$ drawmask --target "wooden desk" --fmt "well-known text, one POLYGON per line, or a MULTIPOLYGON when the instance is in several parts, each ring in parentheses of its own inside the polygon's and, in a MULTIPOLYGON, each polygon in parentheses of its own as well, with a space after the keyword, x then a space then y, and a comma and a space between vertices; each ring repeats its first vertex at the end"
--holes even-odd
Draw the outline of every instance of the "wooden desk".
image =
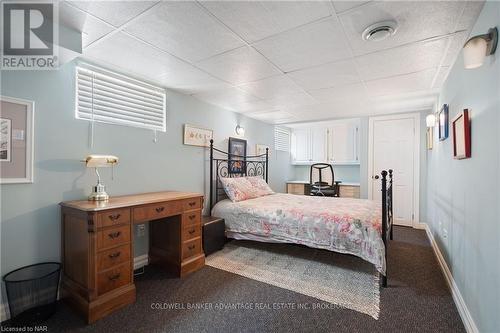
MULTIPOLYGON (((287 187, 287 193, 294 194, 304 195, 309 195, 311 189, 310 185, 308 181, 289 181, 286 183, 287 187)), ((339 197, 356 198, 360 198, 360 185, 356 183, 349 183, 340 183, 339 186, 340 190, 339 197)))
POLYGON ((63 294, 72 306, 84 314, 89 324, 128 304, 135 302, 136 294, 133 278, 133 224, 151 221, 150 234, 150 262, 158 264, 181 277, 203 267, 205 259, 202 247, 201 222, 201 213, 203 198, 202 194, 181 192, 158 192, 109 198, 107 202, 75 201, 61 203, 62 231, 62 259, 63 267, 62 286, 63 294))

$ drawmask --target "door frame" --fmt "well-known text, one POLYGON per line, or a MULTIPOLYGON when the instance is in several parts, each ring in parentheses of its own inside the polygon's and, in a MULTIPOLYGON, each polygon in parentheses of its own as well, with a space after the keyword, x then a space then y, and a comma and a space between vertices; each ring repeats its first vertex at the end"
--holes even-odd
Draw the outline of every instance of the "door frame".
POLYGON ((373 168, 374 124, 375 121, 391 120, 414 119, 414 136, 415 140, 414 143, 413 162, 414 166, 413 185, 413 190, 414 194, 413 199, 413 214, 412 227, 417 227, 420 223, 419 215, 420 205, 419 207, 420 202, 419 197, 420 191, 419 187, 420 183, 420 147, 421 131, 420 133, 421 125, 421 116, 420 112, 397 114, 385 116, 377 116, 369 117, 368 146, 368 197, 371 201, 373 198, 373 180, 372 182, 373 168))

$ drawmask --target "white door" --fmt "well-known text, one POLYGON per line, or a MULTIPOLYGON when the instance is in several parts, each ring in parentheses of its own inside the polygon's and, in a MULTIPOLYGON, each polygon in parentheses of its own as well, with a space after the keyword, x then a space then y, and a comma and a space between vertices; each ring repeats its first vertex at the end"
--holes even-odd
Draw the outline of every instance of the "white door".
POLYGON ((419 115, 407 115, 370 118, 370 123, 369 182, 370 199, 381 201, 381 171, 392 169, 394 173, 393 196, 394 224, 412 226, 418 215, 418 176, 419 140, 417 131, 419 127, 419 115))
POLYGON ((311 133, 309 128, 305 129, 295 129, 293 132, 293 140, 292 145, 293 143, 294 158, 295 162, 309 162, 312 160, 311 153, 311 143, 310 136, 311 138, 311 133))

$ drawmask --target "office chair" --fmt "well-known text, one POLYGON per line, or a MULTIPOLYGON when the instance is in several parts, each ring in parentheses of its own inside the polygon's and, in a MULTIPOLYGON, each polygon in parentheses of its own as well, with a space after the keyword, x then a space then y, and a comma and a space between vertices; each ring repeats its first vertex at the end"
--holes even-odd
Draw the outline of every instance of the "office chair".
POLYGON ((310 195, 315 196, 335 197, 339 197, 339 187, 340 181, 334 181, 334 174, 333 169, 331 164, 321 163, 311 164, 310 171, 310 195))

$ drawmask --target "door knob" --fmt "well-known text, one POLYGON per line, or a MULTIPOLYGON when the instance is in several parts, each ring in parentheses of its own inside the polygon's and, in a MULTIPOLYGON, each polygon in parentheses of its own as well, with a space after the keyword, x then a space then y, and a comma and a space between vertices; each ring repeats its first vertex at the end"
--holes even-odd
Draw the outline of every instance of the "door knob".
POLYGON ((379 180, 379 175, 375 175, 373 178, 377 180, 378 178, 379 180))

